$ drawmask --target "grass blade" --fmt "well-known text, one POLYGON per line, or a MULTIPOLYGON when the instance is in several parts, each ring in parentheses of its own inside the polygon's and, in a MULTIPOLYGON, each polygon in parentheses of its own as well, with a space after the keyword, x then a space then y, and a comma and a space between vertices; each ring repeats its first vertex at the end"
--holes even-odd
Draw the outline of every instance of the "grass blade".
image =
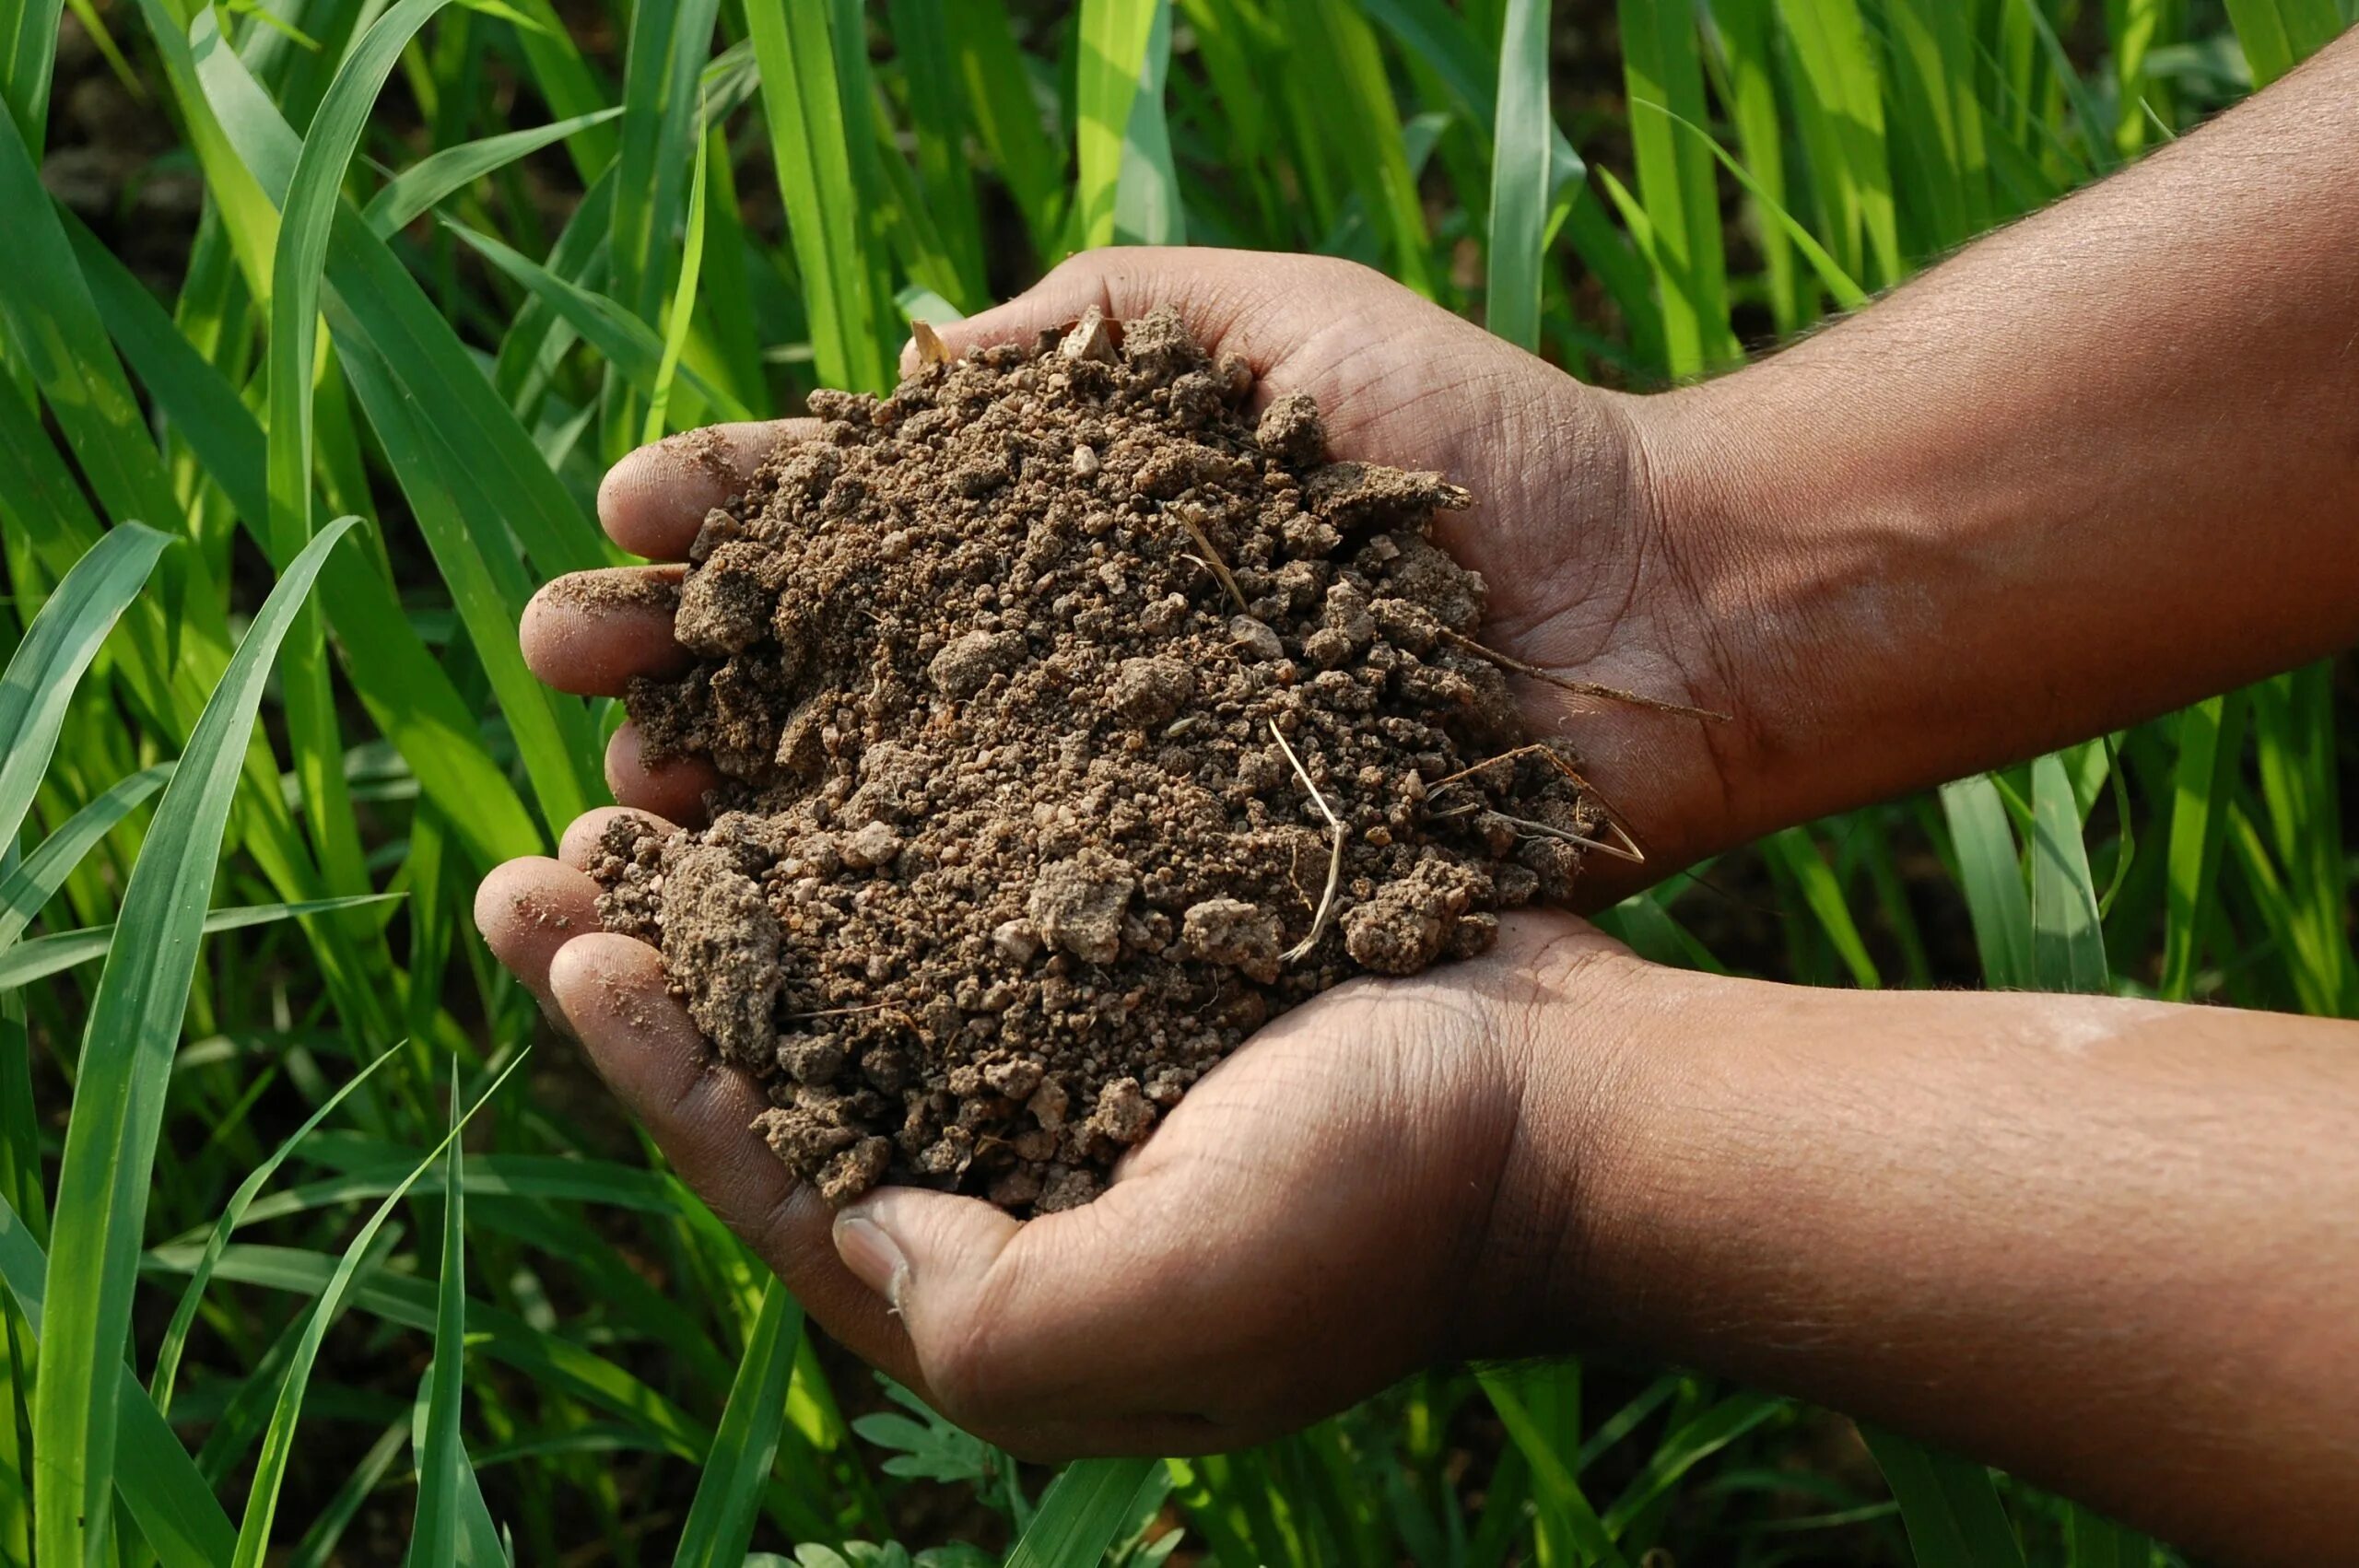
MULTIPOLYGON (((112 954, 123 922, 62 932, 18 943, 0 956, 0 989, 16 989, 83 963, 112 954)), ((213 934, 289 919, 333 914, 393 901, 403 895, 390 893, 221 908, 205 912, 194 934, 213 934)))
POLYGON ((664 434, 666 415, 674 379, 695 316, 705 241, 709 159, 697 148, 686 226, 686 240, 658 366, 649 397, 649 407, 640 444, 652 444, 664 434))
POLYGON ((1943 785, 1939 794, 1956 852, 1959 879, 1966 898, 1986 987, 2005 989, 2030 989, 2036 984, 2033 960, 2032 911, 2013 830, 1997 788, 1986 775, 1943 785))
MULTIPOLYGON (((1730 324, 1726 267, 1711 162, 1704 149, 1681 136, 1669 119, 1634 114, 1629 125, 1638 191, 1652 233, 1651 253, 1661 293, 1670 371, 1676 380, 1690 378, 1736 360, 1741 352, 1730 324)), ((1628 99, 1660 104, 1672 115, 1700 125, 1705 116, 1702 66, 1693 7, 1680 0, 1619 0, 1625 72, 1628 99)))
POLYGON ((1491 183, 1485 321, 1490 331, 1516 345, 1536 353, 1539 347, 1551 146, 1548 64, 1550 0, 1508 0, 1505 36, 1500 49, 1491 183))
POLYGON ((395 175, 363 209, 364 223, 382 240, 392 236, 449 197, 522 158, 589 127, 606 123, 625 111, 619 106, 581 114, 537 127, 495 135, 435 152, 395 175))
POLYGON ((1762 842, 1769 861, 1790 878, 1857 985, 1869 989, 1881 987, 1880 972, 1867 950, 1846 901, 1840 883, 1807 828, 1794 827, 1779 831, 1762 842))
POLYGON ((2343 19, 2334 0, 2226 0, 2225 9, 2250 66, 2254 88, 2265 88, 2341 31, 2343 19))
POLYGON ((32 624, 0 677, 0 845, 13 844, 53 756, 73 692, 113 626, 145 584, 171 536, 132 522, 110 531, 65 576, 32 624))
POLYGON ((1516 1447, 1530 1466, 1534 1499, 1558 1520, 1567 1536, 1588 1562, 1608 1568, 1628 1568, 1624 1557, 1547 1433, 1500 1374, 1482 1371, 1476 1377, 1516 1447))
POLYGON ((1859 1430, 1897 1502, 1918 1568, 2024 1568, 2025 1555, 1986 1467, 1930 1450, 1909 1440, 1864 1425, 1859 1430))
POLYGON ((384 1199, 348 1245, 311 1314, 291 1359, 258 1455, 245 1514, 241 1522, 232 1568, 259 1568, 268 1550, 270 1533, 311 1372, 327 1331, 342 1310, 346 1293, 380 1232, 414 1181, 427 1172, 457 1140, 467 1120, 496 1094, 529 1054, 521 1051, 454 1124, 442 1141, 398 1188, 384 1199))
POLYGON ((163 1091, 194 969, 196 948, 241 763, 272 660, 327 556, 352 524, 333 524, 293 561, 259 612, 199 720, 131 875, 117 930, 91 1008, 61 1167, 45 1295, 63 1328, 45 1342, 34 1410, 34 1435, 45 1459, 36 1474, 39 1555, 53 1564, 83 1563, 91 1523, 103 1515, 114 1480, 118 1417, 103 1384, 128 1340, 140 1239, 164 1108, 163 1091))
MULTIPOLYGON (((409 1568, 439 1568, 460 1562, 464 1537, 461 1525, 462 1474, 469 1469, 461 1437, 460 1422, 464 1384, 466 1296, 464 1281, 464 1198, 462 1152, 454 1135, 444 1149, 443 1224, 433 1354, 421 1396, 423 1423, 416 1441, 418 1496, 412 1534, 405 1560, 409 1568)), ((458 1129, 460 1099, 454 1065, 452 1092, 452 1134, 458 1129)))
POLYGON ((2177 723, 2178 753, 2173 778, 2173 800, 2166 855, 2165 919, 2160 995, 2170 1001, 2189 1000, 2204 933, 2217 907, 2219 864, 2244 737, 2247 698, 2240 692, 2211 699, 2183 712, 2177 723))
MULTIPOLYGON (((148 1546, 166 1568, 224 1568, 234 1548, 234 1532, 226 1515, 187 1452, 125 1364, 115 1363, 112 1409, 121 1444, 113 1480, 148 1546)), ((42 1330, 49 1265, 27 1226, 4 1197, 0 1197, 0 1280, 37 1338, 42 1330)))
POLYGON ((839 85, 828 6, 781 0, 749 0, 745 13, 761 77, 764 114, 798 271, 804 283, 818 374, 830 386, 881 392, 891 385, 895 371, 879 328, 886 307, 865 243, 866 227, 855 199, 844 104, 839 85))
POLYGON ((252 1171, 232 1194, 213 1228, 159 1346, 151 1382, 151 1394, 158 1412, 169 1414, 180 1360, 206 1285, 231 1235, 258 1193, 306 1138, 356 1090, 397 1053, 389 1048, 336 1089, 261 1164, 252 1171))
POLYGON ((161 764, 125 778, 84 806, 5 878, 0 878, 0 956, 5 954, 87 853, 135 808, 164 785, 172 772, 171 764, 161 764))
POLYGON ((1071 1464, 1051 1482, 1030 1523, 1006 1558, 1004 1568, 1097 1568, 1131 1520, 1133 1500, 1144 1488, 1157 1483, 1160 1459, 1100 1459, 1071 1464))
POLYGON ((2096 895, 2087 860, 2077 800, 2062 757, 2052 754, 2037 759, 2032 766, 2033 803, 2031 920, 2034 980, 2040 989, 2099 993, 2108 989, 2109 977, 2096 895))
POLYGON ((746 1557, 761 1488, 770 1474, 785 1417, 787 1393, 800 1340, 802 1314, 782 1284, 773 1278, 766 1287, 710 1454, 707 1457, 674 1561, 681 1568, 737 1568, 746 1557))

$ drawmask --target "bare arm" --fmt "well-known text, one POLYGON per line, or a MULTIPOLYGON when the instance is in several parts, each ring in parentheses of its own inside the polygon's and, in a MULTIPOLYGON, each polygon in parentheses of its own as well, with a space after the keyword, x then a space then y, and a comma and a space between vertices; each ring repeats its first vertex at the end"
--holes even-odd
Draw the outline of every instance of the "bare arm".
POLYGON ((1855 318, 1719 382, 1635 403, 1669 549, 1695 562, 1741 721, 1719 738, 1731 777, 1730 839, 2054 748, 2359 641, 2359 36, 2348 36, 2270 90, 2114 178, 1986 239, 1855 318))
POLYGON ((2359 1538, 2359 1025, 2105 999, 1837 992, 1608 967, 1590 971, 1634 1036, 1549 1054, 1527 1094, 1527 1157, 1545 1193, 1581 1195, 1548 1244, 1554 1328, 1731 1374, 1938 1440, 2228 1561, 2335 1561, 2359 1538), (1596 1052, 1621 1064, 1600 1098, 1596 1052))

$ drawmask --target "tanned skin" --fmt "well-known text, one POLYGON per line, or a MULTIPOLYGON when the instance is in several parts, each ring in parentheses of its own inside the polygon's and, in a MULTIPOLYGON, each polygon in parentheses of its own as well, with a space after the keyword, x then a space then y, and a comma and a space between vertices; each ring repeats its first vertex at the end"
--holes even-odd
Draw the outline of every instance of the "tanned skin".
MULTIPOLYGON (((1511 916, 1492 955, 1404 981, 1355 981, 1283 1016, 1190 1094, 1092 1205, 1021 1224, 976 1199, 888 1188, 834 1216, 748 1131, 761 1095, 708 1056, 648 946, 598 930, 584 861, 605 812, 573 825, 558 859, 511 861, 485 881, 476 912, 493 950, 576 1036, 687 1181, 769 1261, 827 1329, 972 1429, 1025 1455, 1207 1452, 1298 1428, 1437 1360, 1621 1347, 1784 1390, 1982 1457, 2219 1559, 2294 1564, 2337 1559, 2359 1534, 2359 1024, 2104 999, 1812 990, 1649 966, 1567 914, 1511 916)), ((1529 663, 1736 715, 1713 726, 1518 684, 1535 733, 1569 735, 1648 850, 1653 877, 1768 831, 2086 738, 2359 642, 2359 41, 2346 39, 2252 100, 2107 181, 1986 239, 1873 307, 1761 363, 1701 386, 1643 397, 1591 390, 1366 270, 1331 260, 1199 251, 1111 250, 1075 258, 1020 298, 944 332, 950 347, 1027 337, 1097 304, 1119 318, 1173 303, 1212 348, 1246 355, 1266 396, 1306 390, 1326 409, 1333 454, 1443 470, 1479 497, 1440 536, 1492 585, 1485 639, 1529 663)), ((672 562, 765 451, 809 427, 791 420, 640 451, 608 476, 600 516, 625 549, 672 562)), ((684 661, 662 614, 545 594, 521 628, 532 667, 561 690, 602 694, 684 661)), ((693 761, 649 767, 627 725, 607 757, 623 808, 693 824, 712 776, 693 761)), ((1599 877, 1601 904, 1637 884, 1599 877)))

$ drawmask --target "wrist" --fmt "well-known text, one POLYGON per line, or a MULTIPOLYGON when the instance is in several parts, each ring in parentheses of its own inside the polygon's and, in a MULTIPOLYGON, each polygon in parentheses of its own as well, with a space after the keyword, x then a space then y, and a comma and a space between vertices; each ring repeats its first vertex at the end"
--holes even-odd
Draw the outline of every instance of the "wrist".
POLYGON ((1699 1010, 1717 1009, 1720 991, 1737 982, 1649 964, 1585 926, 1553 948, 1534 976, 1535 1004, 1519 1011, 1523 1031, 1504 1043, 1518 1077, 1519 1112, 1488 1195, 1482 1240, 1463 1278, 1449 1350, 1457 1356, 1488 1359, 1552 1354, 1621 1337, 1611 1281, 1633 1277, 1626 1233, 1650 1161, 1666 1146, 1661 1117, 1687 1096, 1673 1087, 1687 1074, 1686 1042, 1722 1033, 1694 1025, 1699 1010))

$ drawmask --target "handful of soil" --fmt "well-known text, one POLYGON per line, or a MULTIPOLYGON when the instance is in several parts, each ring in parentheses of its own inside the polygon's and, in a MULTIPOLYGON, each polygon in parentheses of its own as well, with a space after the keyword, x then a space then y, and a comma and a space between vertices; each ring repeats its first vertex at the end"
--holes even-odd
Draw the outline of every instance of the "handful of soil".
POLYGON ((696 665, 679 681, 636 683, 627 702, 652 755, 703 755, 724 775, 710 828, 663 836, 618 816, 595 869, 604 924, 658 944, 672 984, 719 1056, 761 1082, 772 1105, 757 1124, 779 1156, 839 1205, 883 1180, 973 1191, 1018 1212, 1079 1205, 1193 1082, 1270 1017, 1362 971, 1402 976, 1490 946, 1500 910, 1565 895, 1606 817, 1553 744, 1529 744, 1496 658, 1479 648, 1485 585, 1427 540, 1433 512, 1470 502, 1440 475, 1326 459, 1319 412, 1298 392, 1250 415, 1250 372, 1233 356, 1213 363, 1169 310, 1118 326, 1094 312, 1064 333, 927 364, 888 397, 816 392, 820 437, 773 454, 735 505, 710 513, 692 551, 675 624, 696 665))

